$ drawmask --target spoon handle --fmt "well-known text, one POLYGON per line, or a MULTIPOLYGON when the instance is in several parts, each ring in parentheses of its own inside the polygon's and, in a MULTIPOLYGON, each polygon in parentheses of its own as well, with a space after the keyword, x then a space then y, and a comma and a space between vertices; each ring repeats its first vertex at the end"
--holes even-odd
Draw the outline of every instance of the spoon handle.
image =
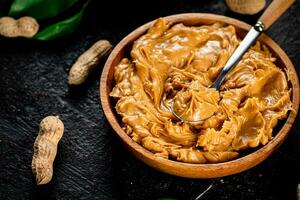
POLYGON ((296 1, 294 0, 273 0, 272 2, 264 12, 260 18, 259 19, 264 25, 265 26, 265 30, 269 28, 287 9, 296 1))
POLYGON ((293 4, 295 0, 273 0, 273 1, 270 5, 265 11, 258 21, 250 30, 245 37, 241 42, 237 48, 233 53, 216 79, 213 84, 208 87, 212 88, 216 88, 218 91, 220 86, 225 79, 228 73, 238 62, 242 57, 244 54, 251 46, 256 40, 262 32, 270 27, 288 8, 293 4))
POLYGON ((264 27, 262 23, 258 21, 255 25, 256 26, 252 27, 245 37, 230 57, 216 79, 213 84, 208 87, 213 88, 219 90, 219 88, 226 77, 229 71, 237 64, 244 54, 251 46, 256 40, 264 29, 264 27))

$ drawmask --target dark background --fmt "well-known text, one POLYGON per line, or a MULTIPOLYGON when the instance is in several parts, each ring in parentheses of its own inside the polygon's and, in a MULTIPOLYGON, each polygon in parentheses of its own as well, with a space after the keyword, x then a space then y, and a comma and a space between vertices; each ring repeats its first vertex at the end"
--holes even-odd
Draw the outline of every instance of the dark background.
MULTIPOLYGON (((176 177, 161 173, 147 166, 132 156, 122 145, 106 121, 101 109, 99 101, 99 79, 103 63, 94 72, 85 85, 77 87, 69 87, 67 83, 67 75, 70 67, 81 53, 99 39, 108 39, 115 45, 125 36, 139 26, 158 17, 179 13, 192 12, 203 12, 219 14, 237 18, 253 25, 260 15, 250 16, 243 16, 230 12, 221 0, 179 0, 141 1, 137 3, 125 0, 119 2, 113 1, 100 1, 92 0, 88 6, 82 23, 75 33, 62 39, 49 42, 36 42, 28 40, 0 38, 0 199, 155 199, 163 197, 170 197, 178 199, 194 199, 212 183, 213 187, 200 199, 214 200, 219 199, 243 199, 256 200, 286 199, 291 200, 296 199, 296 187, 300 179, 300 137, 299 133, 300 121, 299 116, 288 138, 284 143, 272 156, 258 166, 239 174, 217 179, 197 180, 176 177), (65 133, 59 144, 58 152, 55 162, 53 180, 45 186, 36 186, 31 170, 31 164, 33 144, 38 132, 38 125, 41 119, 48 115, 59 115, 65 125, 65 133)), ((300 3, 298 0, 267 32, 285 51, 294 64, 299 74, 300 70, 300 3)))

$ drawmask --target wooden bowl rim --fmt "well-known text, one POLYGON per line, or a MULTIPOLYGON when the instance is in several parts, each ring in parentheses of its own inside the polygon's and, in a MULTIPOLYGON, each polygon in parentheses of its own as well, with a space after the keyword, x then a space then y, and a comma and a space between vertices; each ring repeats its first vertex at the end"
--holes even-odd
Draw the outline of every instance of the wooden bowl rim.
MULTIPOLYGON (((109 70, 116 55, 133 40, 131 38, 137 38, 148 30, 155 20, 154 20, 141 26, 133 31, 117 44, 108 58, 103 69, 100 81, 100 98, 103 111, 107 119, 111 126, 121 139, 143 157, 147 158, 148 162, 142 160, 147 163, 151 161, 158 163, 161 163, 166 166, 171 166, 183 170, 194 170, 198 175, 193 176, 187 175, 177 174, 177 176, 196 178, 200 178, 204 177, 207 178, 218 177, 238 173, 253 167, 261 162, 271 154, 274 150, 278 148, 287 136, 297 115, 299 106, 299 81, 293 64, 285 53, 271 38, 264 34, 260 38, 267 46, 273 50, 282 61, 283 65, 289 70, 288 76, 292 85, 292 106, 294 110, 289 113, 285 123, 275 137, 266 144, 255 151, 251 153, 233 160, 221 163, 196 164, 180 162, 167 159, 163 159, 156 156, 151 152, 132 140, 122 129, 110 104, 110 99, 107 84, 109 70), (205 177, 207 176, 199 174, 208 171, 215 171, 224 169, 226 168, 232 168, 231 172, 219 175, 205 177), (237 166, 242 166, 238 170, 237 166)), ((250 25, 236 19, 220 15, 207 13, 186 13, 182 14, 177 14, 164 17, 168 22, 177 23, 189 20, 199 20, 198 24, 203 24, 203 21, 223 22, 244 30, 249 30, 251 26, 250 25)), ((163 171, 174 175, 176 174, 164 170, 163 171)), ((160 169, 160 167, 156 167, 155 168, 160 169)))

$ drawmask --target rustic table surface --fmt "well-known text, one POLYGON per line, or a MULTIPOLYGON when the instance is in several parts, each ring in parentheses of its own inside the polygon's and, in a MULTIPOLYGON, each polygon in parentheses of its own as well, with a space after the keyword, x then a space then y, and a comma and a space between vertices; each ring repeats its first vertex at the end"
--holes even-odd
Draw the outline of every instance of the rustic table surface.
MULTIPOLYGON (((0 199, 156 199, 166 197, 178 199, 194 199, 212 184, 212 188, 200 198, 212 200, 219 199, 269 200, 274 199, 296 199, 296 187, 300 179, 300 121, 299 116, 288 138, 280 148, 269 158, 258 166, 239 174, 217 179, 197 180, 176 177, 159 172, 147 166, 135 158, 125 149, 117 138, 104 117, 99 101, 99 79, 103 63, 94 72, 85 85, 77 87, 69 87, 67 83, 67 75, 70 67, 79 55, 95 42, 100 39, 108 39, 115 45, 132 30, 149 21, 159 17, 178 13, 195 12, 202 12, 220 14, 236 18, 252 24, 258 19, 259 14, 251 17, 234 14, 228 10, 223 1, 219 0, 167 0, 144 2, 135 5, 129 1, 122 1, 118 3, 109 0, 105 4, 100 1, 92 0, 86 10, 84 18, 80 26, 75 33, 62 39, 50 42, 34 42, 29 40, 0 38, 0 199), (42 186, 36 186, 31 170, 31 162, 33 150, 33 144, 37 134, 39 121, 47 115, 59 115, 65 125, 65 132, 60 144, 54 167, 54 175, 52 180, 49 184, 42 186)), ((299 0, 270 29, 267 33, 285 50, 300 74, 300 4, 299 0)))

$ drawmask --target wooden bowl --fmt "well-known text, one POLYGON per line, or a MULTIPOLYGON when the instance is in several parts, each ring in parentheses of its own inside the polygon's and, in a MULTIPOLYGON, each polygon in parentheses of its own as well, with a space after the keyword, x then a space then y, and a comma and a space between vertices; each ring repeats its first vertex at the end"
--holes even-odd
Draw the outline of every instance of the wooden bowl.
MULTIPOLYGON (((146 32, 153 23, 152 21, 136 29, 122 40, 114 49, 107 60, 101 76, 100 89, 100 96, 103 111, 108 121, 116 133, 126 145, 131 152, 138 158, 150 166, 160 171, 177 176, 192 178, 212 178, 225 176, 241 172, 255 166, 267 158, 274 150, 278 148, 287 137, 298 112, 299 102, 299 83, 297 75, 293 65, 288 57, 282 49, 270 38, 264 34, 259 39, 263 44, 267 45, 275 57, 277 57, 276 65, 287 71, 289 78, 289 84, 292 89, 292 106, 294 111, 289 112, 288 116, 279 132, 273 132, 274 138, 268 144, 249 154, 231 161, 215 164, 192 164, 174 161, 158 157, 131 139, 122 129, 118 121, 119 116, 117 114, 109 94, 114 86, 114 68, 120 61, 123 57, 127 56, 132 47, 133 42, 146 32)), ((221 22, 235 26, 240 37, 243 37, 250 28, 250 25, 235 19, 223 16, 212 14, 204 14, 188 13, 169 16, 164 18, 169 22, 174 23, 183 23, 186 25, 194 25, 211 24, 215 22, 221 22)))

